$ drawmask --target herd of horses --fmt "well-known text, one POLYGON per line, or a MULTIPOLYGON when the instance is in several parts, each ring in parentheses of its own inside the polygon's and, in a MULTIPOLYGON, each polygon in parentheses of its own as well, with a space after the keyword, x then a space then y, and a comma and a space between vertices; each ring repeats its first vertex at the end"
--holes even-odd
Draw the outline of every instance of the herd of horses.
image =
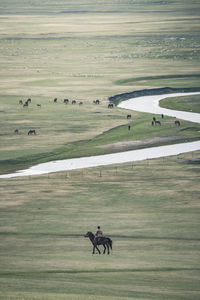
MULTIPOLYGON (((161 121, 156 119, 156 117, 153 117, 152 122, 151 120, 151 124, 152 126, 157 125, 161 126, 161 121)), ((180 126, 180 124, 181 124, 179 120, 175 120, 174 123, 175 125, 180 126)), ((129 119, 133 118, 132 117, 131 114, 127 114, 126 118, 129 119)), ((161 113, 161 118, 164 119, 164 115, 162 114, 161 113)), ((128 130, 130 130, 130 125, 128 125, 128 130)))
MULTIPOLYGON (((24 106, 22 107, 28 107, 31 102, 31 98, 26 99, 28 100, 22 101, 24 100, 19 100, 19 104, 22 105, 24 106)), ((71 102, 73 105, 78 103, 79 105, 83 105, 83 101, 72 100, 71 102)), ((69 99, 65 99, 64 98, 63 103, 66 104, 70 103, 70 100, 69 99)), ((100 104, 100 100, 96 99, 98 100, 93 100, 93 103, 96 104, 100 104)), ((53 102, 56 103, 58 103, 58 98, 54 98, 53 102)), ((112 104, 110 105, 109 103, 109 108, 114 107, 114 105, 112 104)), ((35 104, 39 107, 41 107, 41 104, 35 104)))
MULTIPOLYGON (((31 102, 31 98, 26 99, 28 100, 22 101, 24 100, 19 100, 19 104, 23 106, 24 107, 28 107, 31 102)), ((161 121, 156 119, 154 116, 153 119, 151 122, 151 124, 152 126, 157 125, 161 126, 161 121)), ((78 103, 80 106, 83 105, 83 101, 71 100, 71 104, 74 105, 78 103)), ((31 129, 28 131, 28 135, 36 135, 36 133, 35 129, 31 129)), ((114 104, 109 102, 107 107, 110 109, 114 108, 114 104)), ((66 104, 70 103, 70 100, 66 98, 66 99, 60 101, 66 104)), ((98 105, 100 104, 100 100, 96 99, 98 100, 93 100, 93 102, 91 103, 98 105)), ((179 120, 175 120, 174 123, 175 125, 180 126, 180 124, 181 124, 179 120)), ((131 114, 127 114, 126 119, 127 117, 127 121, 128 120, 132 118, 131 114)), ((58 98, 54 98, 53 101, 53 103, 58 103, 58 98)), ((19 129, 15 129, 14 132, 16 134, 20 133, 19 132, 19 129)), ((37 103, 36 106, 41 108, 41 104, 39 103, 37 103)), ((130 123, 128 126, 128 130, 130 131, 130 123)), ((164 116, 163 113, 161 116, 163 120, 164 116)))
MULTIPOLYGON (((151 126, 157 125, 161 126, 161 121, 160 120, 156 120, 156 119, 154 116, 151 123, 153 125, 151 126)), ((175 125, 180 126, 180 124, 181 124, 179 120, 175 120, 174 123, 175 125)), ((161 116, 163 120, 164 116, 164 115, 162 114, 161 116)))

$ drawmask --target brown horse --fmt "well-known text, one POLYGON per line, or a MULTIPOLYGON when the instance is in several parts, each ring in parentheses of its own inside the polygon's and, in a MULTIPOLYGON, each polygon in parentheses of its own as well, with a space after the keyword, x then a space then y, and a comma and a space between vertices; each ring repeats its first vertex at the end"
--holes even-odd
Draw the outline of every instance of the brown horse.
POLYGON ((19 132, 18 128, 17 130, 16 128, 14 131, 15 134, 18 134, 19 132))
POLYGON ((95 254, 95 249, 97 250, 100 255, 101 253, 98 247, 99 245, 103 245, 104 249, 103 254, 105 254, 107 248, 107 254, 109 254, 110 253, 109 249, 113 250, 112 249, 112 240, 110 238, 106 237, 95 237, 95 235, 91 232, 87 232, 84 236, 84 237, 88 237, 93 245, 93 250, 92 254, 95 254))
POLYGON ((155 126, 156 124, 161 126, 161 122, 157 120, 155 122, 155 126))
POLYGON ((174 124, 175 122, 175 126, 176 125, 180 126, 180 121, 179 120, 175 120, 174 124))
POLYGON ((76 100, 74 100, 73 99, 72 104, 76 104, 76 100))
POLYGON ((127 117, 127 119, 131 119, 131 114, 128 114, 127 117))

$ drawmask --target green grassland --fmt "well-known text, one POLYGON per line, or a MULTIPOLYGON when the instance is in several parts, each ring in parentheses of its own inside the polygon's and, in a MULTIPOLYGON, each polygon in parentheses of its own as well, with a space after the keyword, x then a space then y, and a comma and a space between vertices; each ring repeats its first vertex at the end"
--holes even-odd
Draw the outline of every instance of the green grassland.
POLYGON ((190 111, 196 113, 200 113, 200 98, 197 94, 196 96, 175 97, 169 97, 169 98, 159 102, 161 107, 169 108, 169 110, 172 106, 174 110, 190 111))
MULTIPOLYGON (((161 120, 162 126, 151 126, 153 115, 125 110, 120 109, 116 107, 108 110, 107 103, 101 103, 96 105, 88 101, 82 105, 64 104, 59 98, 58 103, 54 103, 52 99, 41 97, 32 98, 31 104, 26 108, 18 104, 19 98, 11 96, 0 97, 2 107, 0 124, 1 126, 0 173, 10 172, 25 168, 35 164, 54 160, 85 156, 97 155, 136 149, 146 147, 188 141, 199 140, 200 125, 186 121, 181 121, 181 127, 176 127, 174 123, 174 118, 168 117, 161 119, 161 116, 155 116, 161 120), (29 136, 27 133, 33 127, 36 131, 36 135, 29 136), (131 120, 127 120, 127 113, 131 113, 131 120), (16 128, 20 131, 18 134, 13 133, 16 128), (128 131, 128 125, 132 127, 128 131), (36 106, 39 103, 41 107, 36 106)), ((190 100, 190 108, 192 109, 197 105, 190 100)))
POLYGON ((24 300, 41 299, 69 299, 75 300, 96 299, 100 300, 115 299, 199 299, 200 290, 199 286, 199 253, 200 247, 199 224, 199 195, 198 191, 199 173, 199 151, 174 157, 145 161, 132 164, 118 165, 37 176, 3 180, 0 181, 1 197, 0 203, 1 209, 0 254, 1 260, 0 283, 0 300, 17 299, 24 300), (111 237, 113 241, 113 252, 109 255, 92 255, 92 248, 89 240, 82 236, 89 230, 95 232, 97 225, 101 225, 105 234, 111 237))
MULTIPOLYGON (((199 1, 173 0, 164 1, 152 0, 75 0, 58 1, 0 0, 0 173, 11 172, 38 163, 56 159, 102 154, 159 145, 188 141, 199 140, 200 125, 182 120, 180 127, 174 127, 174 118, 164 117, 161 127, 150 126, 153 115, 127 111, 117 108, 107 109, 108 97, 139 90, 166 87, 199 89, 199 1), (23 108, 18 102, 31 97, 32 101, 28 108, 23 108), (70 104, 72 99, 84 102, 82 106, 70 104), (32 128, 36 130, 36 136, 27 136, 28 131, 32 128), (66 105, 62 102, 64 98, 70 98, 70 103, 66 105), (92 104, 95 99, 101 99, 101 105, 92 104), (125 118, 129 112, 132 116, 131 121, 125 118), (58 97, 58 103, 53 103, 54 97, 58 97), (16 127, 20 134, 13 134, 16 127), (126 129, 129 123, 132 130, 126 129)), ((159 300, 198 300, 200 295, 199 273, 200 269, 199 262, 200 239, 199 232, 199 151, 178 156, 135 163, 51 174, 47 175, 0 180, 0 300, 124 300, 128 299, 159 300), (89 230, 95 231, 97 225, 101 225, 104 233, 113 239, 113 250, 111 255, 92 255, 91 243, 82 236, 89 230)), ((161 104, 173 108, 199 112, 199 96, 165 101, 161 104)))
POLYGON ((28 2, 21 1, 13 2, 1 1, 0 30, 0 49, 1 53, 0 72, 0 87, 2 95, 33 96, 43 96, 91 99, 96 98, 105 99, 109 96, 138 89, 167 86, 178 87, 199 87, 199 8, 198 1, 175 0, 166 2, 158 1, 124 1, 114 0, 94 3, 89 1, 45 1, 45 5, 38 1, 28 2))
POLYGON ((0 67, 0 99, 1 145, 0 149, 1 161, 0 173, 15 170, 35 163, 52 159, 74 157, 85 155, 107 153, 115 150, 95 147, 101 144, 114 143, 127 140, 149 138, 161 135, 178 136, 184 136, 182 140, 197 138, 198 126, 185 123, 186 131, 175 132, 171 127, 160 130, 147 127, 152 116, 134 114, 131 125, 132 136, 128 135, 127 128, 126 113, 116 109, 110 113, 106 111, 107 99, 111 96, 136 90, 156 88, 167 86, 175 88, 199 88, 199 29, 198 2, 194 0, 189 3, 185 1, 124 1, 114 0, 105 2, 81 1, 55 1, 35 2, 22 1, 1 1, 0 28, 0 50, 1 54, 0 67), (60 100, 65 98, 78 99, 84 102, 84 106, 79 109, 61 105, 60 100), (34 102, 26 111, 17 105, 19 99, 26 99, 30 96, 34 102), (34 126, 38 136, 27 138, 27 131, 34 126), (102 104, 100 108, 90 105, 94 99, 100 99, 102 104), (53 97, 58 97, 60 103, 56 107, 52 104, 53 97), (14 136, 13 131, 17 127, 20 131, 19 136, 14 136), (37 109, 36 103, 42 104, 41 110, 37 109))

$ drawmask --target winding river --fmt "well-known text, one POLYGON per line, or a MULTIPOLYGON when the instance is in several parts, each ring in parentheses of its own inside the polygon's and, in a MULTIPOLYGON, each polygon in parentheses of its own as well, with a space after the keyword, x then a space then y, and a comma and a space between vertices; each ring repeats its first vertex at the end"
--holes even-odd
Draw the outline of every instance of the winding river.
MULTIPOLYGON (((53 161, 51 162, 39 164, 31 167, 27 169, 18 171, 10 174, 0 175, 0 178, 9 178, 23 176, 40 175, 54 172, 67 171, 76 169, 80 169, 114 164, 125 163, 150 159, 162 157, 170 156, 193 151, 200 150, 200 141, 195 141, 197 142, 184 143, 164 146, 154 147, 111 154, 87 157, 53 161)), ((126 109, 149 113, 162 114, 198 123, 200 123, 200 114, 180 111, 171 110, 159 107, 159 101, 165 98, 170 97, 196 95, 200 94, 200 92, 194 92, 192 93, 177 93, 160 95, 150 96, 146 96, 130 99, 119 104, 119 107, 126 109)))

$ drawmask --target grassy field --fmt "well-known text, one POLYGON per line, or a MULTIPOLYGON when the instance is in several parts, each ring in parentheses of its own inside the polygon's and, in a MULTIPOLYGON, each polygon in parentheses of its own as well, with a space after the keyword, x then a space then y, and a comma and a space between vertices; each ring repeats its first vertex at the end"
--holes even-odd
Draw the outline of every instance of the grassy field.
POLYGON ((165 2, 155 1, 128 1, 110 0, 105 3, 89 1, 56 1, 50 0, 43 3, 37 1, 25 3, 21 0, 16 2, 1 1, 0 28, 0 50, 1 54, 0 69, 0 101, 1 143, 0 150, 1 160, 0 173, 46 160, 93 154, 107 153, 115 150, 95 147, 103 144, 130 140, 164 136, 182 136, 182 140, 197 138, 198 126, 185 124, 189 130, 177 132, 170 128, 157 132, 147 127, 152 116, 134 114, 133 122, 140 123, 139 128, 135 123, 131 123, 132 136, 128 135, 127 128, 126 113, 116 109, 111 112, 106 111, 108 97, 121 93, 148 88, 159 88, 165 86, 170 86, 176 88, 199 87, 199 18, 197 1, 169 1, 165 2), (76 99, 84 102, 84 106, 80 108, 64 107, 60 102, 63 98, 76 99), (18 104, 19 99, 25 99, 29 97, 33 98, 33 105, 24 112, 18 104), (27 131, 34 126, 38 136, 27 138, 27 131), (90 105, 94 99, 101 99, 101 108, 90 105), (52 102, 55 96, 59 98, 59 105, 55 106, 52 102), (14 136, 13 131, 17 128, 20 132, 19 136, 14 136), (116 129, 101 137, 103 133, 115 127, 116 129), (41 111, 36 106, 37 102, 42 105, 41 111))
POLYGON ((10 179, 0 181, 1 198, 0 202, 1 210, 0 252, 1 258, 0 285, 0 300, 23 299, 27 300, 38 299, 70 299, 75 300, 96 299, 100 300, 115 299, 199 299, 200 294, 199 275, 200 268, 199 263, 200 238, 199 231, 199 195, 198 191, 199 173, 199 151, 180 156, 122 165, 58 173, 41 176, 10 179), (105 234, 111 237, 113 241, 113 250, 111 255, 92 255, 92 248, 89 240, 82 236, 89 230, 95 232, 97 225, 101 225, 105 234))
POLYGON ((177 110, 188 111, 196 113, 200 113, 200 96, 198 95, 194 96, 190 96, 171 98, 170 96, 169 98, 159 102, 161 107, 169 108, 169 110, 172 106, 174 110, 177 110))
POLYGON ((194 87, 199 85, 199 1, 193 0, 189 2, 185 0, 153 1, 126 1, 115 0, 103 2, 83 1, 57 1, 51 0, 45 1, 45 5, 38 1, 34 1, 34 6, 30 1, 25 4, 23 0, 15 2, 1 1, 0 30, 0 37, 1 41, 0 48, 1 53, 0 72, 0 87, 2 95, 32 96, 61 97, 88 99, 99 98, 103 100, 110 96, 123 92, 152 87, 170 86, 175 87, 194 87))
MULTIPOLYGON (((173 0, 164 1, 142 0, 115 0, 99 1, 83 0, 11 1, 1 0, 0 8, 0 174, 10 172, 41 162, 57 159, 93 155, 199 139, 200 125, 181 121, 181 127, 175 128, 173 118, 165 117, 160 127, 151 126, 152 115, 126 111, 118 108, 107 109, 108 97, 115 95, 145 89, 159 88, 167 86, 175 88, 199 88, 199 1, 173 0), (21 98, 24 102, 29 96, 33 100, 27 109, 18 104, 21 98), (72 98, 83 102, 82 106, 71 104, 72 98), (28 131, 33 128, 37 131, 35 136, 27 136, 28 131), (68 97, 71 102, 65 106, 62 101, 68 97), (91 103, 100 98, 101 105, 91 103), (129 112, 132 116, 131 121, 125 118, 129 112), (58 103, 53 103, 54 97, 58 97, 58 103), (14 134, 14 129, 19 129, 19 134, 14 134), (126 129, 129 123, 132 130, 126 129)), ((159 300, 196 300, 200 298, 199 269, 200 238, 199 233, 199 151, 175 157, 146 161, 137 163, 52 174, 41 176, 0 180, 0 300, 124 300, 128 299, 159 300), (113 251, 111 255, 92 255, 91 243, 82 236, 89 230, 94 231, 100 224, 105 234, 113 239, 113 251)), ((162 105, 172 108, 199 112, 199 97, 167 100, 162 105)))
MULTIPOLYGON (((155 116, 162 122, 162 126, 151 126, 151 123, 153 115, 123 110, 116 107, 112 109, 107 109, 107 103, 103 103, 96 105, 88 101, 82 105, 65 104, 59 99, 58 103, 54 103, 52 99, 41 97, 32 98, 32 101, 28 108, 23 108, 23 106, 18 104, 18 97, 8 96, 0 97, 2 112, 2 117, 0 121, 1 128, 0 169, 0 173, 11 172, 19 169, 23 169, 34 164, 54 160, 85 156, 97 155, 136 149, 146 147, 195 140, 199 139, 200 124, 197 124, 186 121, 181 121, 181 126, 177 128, 174 124, 174 119, 166 116, 161 120, 161 116, 155 116), (36 131, 36 135, 30 136, 26 133, 33 127, 36 131), (127 120, 127 113, 131 113, 131 120, 127 120), (20 131, 18 134, 13 133, 16 128, 20 131), (128 123, 131 127, 131 131, 128 130, 128 123), (37 107, 37 103, 41 103, 41 107, 37 107)), ((190 102, 190 108, 196 107, 196 103, 190 102)))
POLYGON ((197 138, 198 126, 186 124, 187 131, 175 132, 170 128, 157 132, 148 126, 151 117, 135 114, 132 120, 138 124, 131 123, 132 136, 128 135, 127 128, 126 113, 116 109, 112 112, 106 110, 108 97, 117 94, 147 88, 159 88, 165 86, 170 86, 176 88, 199 87, 199 17, 198 12, 199 4, 194 0, 189 2, 176 0, 164 2, 156 1, 128 1, 110 0, 105 3, 89 1, 59 1, 49 0, 44 3, 37 1, 25 3, 21 0, 16 2, 1 1, 0 28, 0 50, 1 54, 0 69, 0 83, 1 95, 0 99, 1 145, 0 149, 1 161, 0 172, 9 171, 45 160, 92 154, 109 153, 114 149, 96 148, 96 146, 123 141, 163 136, 182 136, 182 140, 197 138), (84 106, 80 108, 64 107, 60 102, 63 98, 76 99, 84 102, 84 106), (17 104, 20 99, 26 100, 29 96, 33 99, 33 104, 28 110, 24 110, 17 104), (38 136, 27 138, 27 131, 34 126, 38 136), (100 109, 91 105, 94 99, 100 99, 102 104, 100 109), (56 107, 52 102, 54 97, 58 97, 60 103, 56 107), (13 131, 17 128, 20 132, 19 136, 14 136, 13 131), (41 104, 43 109, 39 110, 36 105, 41 104), (114 131, 107 131, 117 126, 114 131), (102 136, 105 131, 109 133, 102 136))

